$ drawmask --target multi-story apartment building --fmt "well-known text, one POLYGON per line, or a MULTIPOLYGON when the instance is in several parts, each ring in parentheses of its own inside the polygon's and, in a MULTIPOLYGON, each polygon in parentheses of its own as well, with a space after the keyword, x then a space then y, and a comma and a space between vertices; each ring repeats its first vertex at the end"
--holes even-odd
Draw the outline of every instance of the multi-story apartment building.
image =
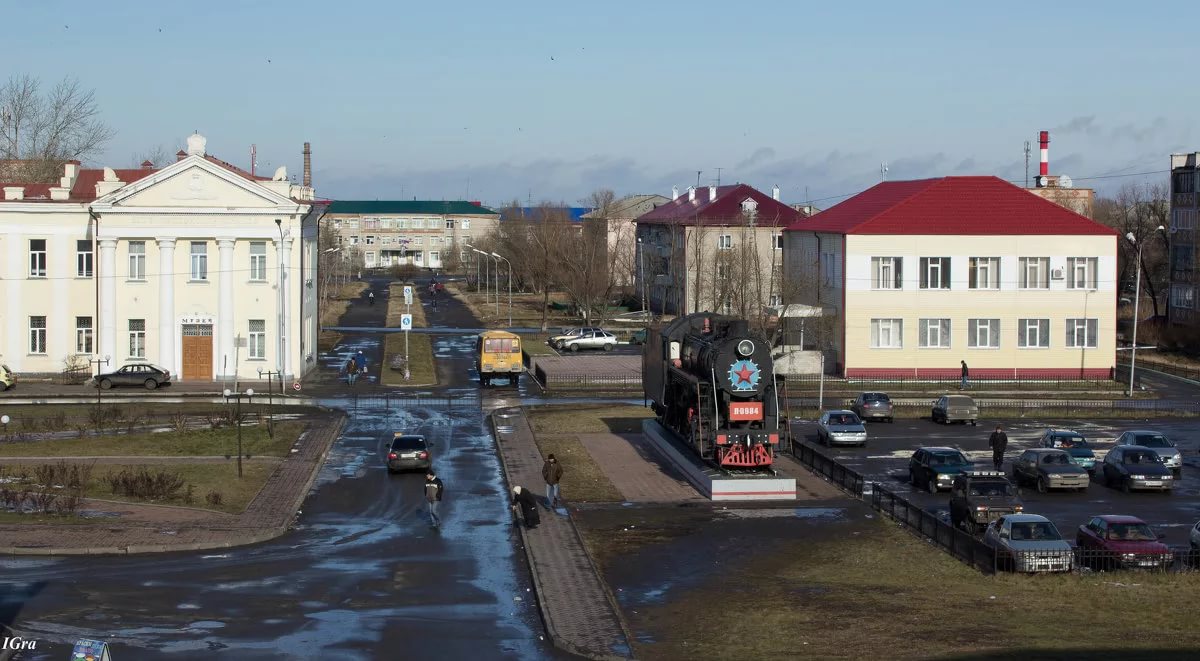
POLYGON ((258 177, 207 154, 205 138, 192 134, 175 162, 157 170, 149 161, 139 169, 83 169, 78 162, 67 162, 59 182, 44 184, 1 184, 0 223, 4 307, 0 310, 0 360, 26 375, 60 373, 67 364, 108 359, 110 369, 129 361, 148 361, 169 370, 176 379, 258 378, 259 369, 297 378, 315 365, 317 326, 315 288, 317 214, 312 187, 291 184, 283 167, 272 177, 258 177))
POLYGON ((339 200, 332 203, 324 215, 323 226, 337 234, 339 243, 345 251, 361 254, 365 268, 387 267, 396 264, 410 264, 416 267, 457 271, 462 264, 471 260, 471 254, 466 245, 478 242, 495 230, 501 214, 476 202, 458 201, 366 201, 339 200))
POLYGON ((1168 307, 1168 322, 1171 327, 1191 331, 1193 338, 1200 337, 1200 315, 1197 311, 1197 290, 1200 286, 1196 264, 1200 259, 1200 244, 1197 240, 1197 220, 1200 197, 1200 152, 1185 154, 1172 154, 1171 159, 1171 198, 1170 235, 1170 293, 1168 307))
POLYGON ((670 200, 666 196, 654 194, 640 194, 627 196, 613 202, 606 208, 592 210, 582 215, 581 220, 585 222, 603 222, 606 226, 607 265, 610 271, 610 278, 615 287, 633 287, 637 276, 639 252, 637 245, 635 227, 636 219, 670 200))
POLYGON ((651 309, 658 313, 683 314, 699 311, 712 311, 752 318, 762 315, 765 307, 779 305, 783 297, 782 267, 783 229, 803 219, 803 214, 778 200, 778 187, 770 197, 745 184, 691 188, 637 218, 636 238, 640 249, 637 290, 646 292, 651 309))
POLYGON ((1117 236, 1114 230, 994 177, 948 177, 936 179, 884 182, 808 219, 792 223, 785 233, 784 261, 796 298, 788 301, 831 309, 835 315, 830 341, 822 348, 836 353, 837 371, 848 377, 894 376, 937 377, 956 376, 965 360, 972 375, 1002 377, 1109 378, 1115 364, 1117 236))

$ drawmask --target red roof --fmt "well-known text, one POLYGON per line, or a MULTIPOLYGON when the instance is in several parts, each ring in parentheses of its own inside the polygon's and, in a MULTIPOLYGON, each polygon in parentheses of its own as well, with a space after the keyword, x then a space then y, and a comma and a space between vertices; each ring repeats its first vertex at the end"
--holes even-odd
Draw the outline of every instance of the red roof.
POLYGON ((251 173, 223 160, 217 158, 210 155, 205 155, 204 158, 210 162, 220 166, 236 174, 252 181, 270 181, 272 177, 267 177, 256 175, 251 175, 251 173))
POLYGON ((822 212, 788 225, 787 230, 849 234, 884 235, 1117 235, 1115 230, 1065 208, 994 176, 952 176, 933 179, 881 183, 822 212))
POLYGON ((717 187, 715 197, 709 198, 710 187, 696 188, 695 200, 690 200, 686 192, 675 199, 664 203, 637 218, 637 223, 699 225, 724 225, 744 222, 742 218, 743 202, 752 198, 757 204, 758 224, 785 226, 805 218, 804 214, 746 184, 738 184, 717 187))
MULTIPOLYGON (((104 179, 103 169, 82 169, 79 174, 71 190, 70 199, 80 201, 96 200, 96 184, 104 179)), ((140 168, 138 169, 119 169, 114 171, 118 180, 127 185, 155 173, 153 169, 140 168)))

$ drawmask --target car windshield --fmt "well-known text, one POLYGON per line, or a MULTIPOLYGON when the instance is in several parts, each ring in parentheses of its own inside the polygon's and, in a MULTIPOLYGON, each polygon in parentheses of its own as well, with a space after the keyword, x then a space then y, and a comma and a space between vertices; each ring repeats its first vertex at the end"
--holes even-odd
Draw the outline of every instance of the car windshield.
POLYGON ((941 452, 931 454, 930 460, 930 464, 935 466, 963 464, 967 463, 965 456, 958 452, 941 452))
POLYGON ((1053 443, 1053 447, 1070 448, 1084 448, 1088 447, 1088 443, 1084 437, 1077 435, 1056 435, 1052 437, 1053 443))
POLYGON ((1069 456, 1063 453, 1046 454, 1042 461, 1043 464, 1050 465, 1065 465, 1071 463, 1069 456))
POLYGON ((1155 541, 1157 538, 1147 525, 1142 523, 1117 523, 1110 524, 1107 539, 1121 541, 1155 541))
POLYGON ((970 489, 970 495, 974 496, 989 497, 1001 497, 1011 494, 1008 483, 1000 481, 990 481, 988 482, 972 482, 970 489))
POLYGON ((1123 455, 1122 462, 1126 464, 1150 464, 1159 463, 1160 459, 1156 454, 1149 452, 1130 452, 1123 455))
POLYGON ((418 436, 402 436, 394 438, 391 448, 393 450, 424 450, 426 446, 424 439, 418 436))
POLYGON ((1136 435, 1134 438, 1136 445, 1153 448, 1165 448, 1172 447, 1168 440, 1164 436, 1157 434, 1151 435, 1136 435))
POLYGON ((1055 527, 1050 522, 1021 522, 1019 523, 1013 523, 1011 529, 1011 537, 1014 540, 1025 541, 1051 541, 1060 540, 1061 537, 1055 527))
POLYGON ((863 396, 863 401, 868 402, 886 402, 890 401, 889 397, 885 394, 881 393, 865 393, 863 396))
POLYGON ((839 414, 832 414, 829 419, 829 424, 834 425, 857 425, 861 423, 856 414, 850 413, 841 413, 839 414))

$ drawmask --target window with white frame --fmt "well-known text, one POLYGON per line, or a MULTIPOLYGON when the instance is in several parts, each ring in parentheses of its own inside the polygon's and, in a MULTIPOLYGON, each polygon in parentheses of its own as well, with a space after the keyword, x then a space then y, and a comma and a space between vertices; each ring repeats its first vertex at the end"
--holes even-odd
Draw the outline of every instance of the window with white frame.
POLYGON ((429 251, 429 260, 431 265, 440 264, 440 251, 429 251))
POLYGON ((83 239, 85 240, 77 240, 77 277, 85 278, 89 278, 93 276, 94 255, 92 240, 83 239))
POLYGON ((426 220, 426 229, 438 229, 442 227, 442 221, 438 218, 431 218, 426 220))
POLYGON ((445 229, 452 230, 455 226, 455 220, 451 218, 447 218, 445 221, 445 229))
POLYGON ((968 348, 1000 348, 1000 319, 968 319, 968 348))
POLYGON ((47 274, 47 243, 45 239, 31 239, 29 242, 29 258, 30 264, 29 273, 29 277, 36 278, 44 278, 47 274))
POLYGON ((253 320, 248 320, 248 357, 251 359, 266 359, 266 324, 265 320, 253 320))
POLYGON ((919 320, 919 348, 949 348, 951 344, 951 320, 947 318, 928 318, 919 320))
POLYGON ((1066 347, 1071 348, 1097 348, 1098 320, 1093 318, 1067 318, 1066 323, 1066 347))
POLYGON ((1197 213, 1197 209, 1178 208, 1172 209, 1171 226, 1171 230, 1191 230, 1195 228, 1197 213))
POLYGON ((440 245, 441 243, 441 238, 439 237, 430 237, 430 245, 433 246, 440 245))
POLYGON ((871 348, 902 348, 903 344, 902 332, 904 320, 895 318, 882 318, 880 319, 871 319, 870 326, 871 338, 870 336, 871 348))
POLYGON ((377 218, 370 218, 366 219, 363 219, 361 228, 365 230, 378 230, 380 227, 380 220, 377 218))
POLYGON ((902 257, 871 257, 872 289, 902 289, 902 257))
POLYGON ((146 241, 128 241, 128 279, 141 281, 146 279, 146 241))
POLYGON ((266 242, 250 242, 250 280, 255 281, 265 281, 267 278, 267 265, 266 242))
POLYGON ((361 222, 357 219, 346 219, 345 222, 345 227, 348 229, 358 229, 361 222))
POLYGON ((364 265, 368 268, 372 268, 376 266, 376 253, 373 251, 368 251, 364 253, 364 265))
POLYGON ((364 241, 365 245, 375 245, 375 235, 366 235, 364 241))
POLYGON ((129 358, 145 358, 146 336, 146 326, 145 319, 128 319, 128 326, 129 352, 129 358))
POLYGON ((45 354, 47 351, 47 316, 31 316, 29 319, 29 354, 45 354))
POLYGON ((423 265, 423 255, 424 255, 423 251, 416 251, 413 255, 414 264, 419 265, 423 265))
POLYGON ((207 256, 207 243, 200 241, 190 242, 190 279, 193 281, 205 281, 208 279, 207 256))
POLYGON ((722 234, 718 236, 718 249, 727 250, 732 248, 732 235, 728 234, 722 234))
POLYGON ((920 289, 950 289, 950 257, 921 257, 920 262, 920 289))
POLYGON ((1049 289, 1049 257, 1020 257, 1019 262, 1019 288, 1024 289, 1049 289))
POLYGON ((782 250, 784 243, 784 238, 782 232, 776 232, 772 234, 772 245, 775 250, 782 250))
POLYGON ((396 219, 396 229, 410 229, 410 220, 405 218, 396 219))
POLYGON ((352 235, 349 237, 350 241, 350 245, 358 245, 359 243, 359 236, 355 235, 352 235))
POLYGON ((1000 257, 971 257, 969 261, 969 281, 968 285, 970 289, 1000 289, 1000 257))
POLYGON ((424 237, 418 236, 414 239, 413 243, 418 246, 423 245, 424 241, 424 237))
POLYGON ((381 229, 394 229, 396 224, 394 219, 389 218, 385 218, 380 220, 380 225, 379 225, 381 229))
POLYGON ((460 250, 459 257, 460 262, 464 262, 468 261, 468 252, 464 250, 460 250))
POLYGON ((470 230, 470 219, 462 219, 460 222, 460 229, 465 230, 470 230))
POLYGON ((1185 309, 1189 310, 1194 309, 1195 303, 1195 289, 1192 285, 1178 284, 1171 285, 1171 307, 1178 309, 1185 309))
POLYGON ((769 306, 776 307, 782 305, 782 296, 779 294, 771 294, 769 298, 769 306))
POLYGON ((93 353, 93 321, 91 316, 84 317, 76 317, 76 353, 81 354, 89 354, 93 353))
POLYGON ((1067 276, 1068 280, 1067 287, 1073 289, 1096 289, 1097 285, 1098 259, 1094 257, 1069 257, 1067 261, 1068 269, 1067 276))
POLYGON ((1050 340, 1050 319, 1026 318, 1018 320, 1018 348, 1048 348, 1050 340))

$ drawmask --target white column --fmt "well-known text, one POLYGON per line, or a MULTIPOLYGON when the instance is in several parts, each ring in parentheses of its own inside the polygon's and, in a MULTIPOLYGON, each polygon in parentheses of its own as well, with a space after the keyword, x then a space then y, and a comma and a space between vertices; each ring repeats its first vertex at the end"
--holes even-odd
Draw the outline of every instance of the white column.
POLYGON ((291 365, 290 356, 292 352, 290 326, 290 285, 291 279, 289 275, 291 246, 292 240, 289 236, 282 240, 275 239, 277 256, 276 273, 278 284, 277 318, 275 324, 278 337, 277 346, 280 353, 277 360, 278 370, 284 375, 291 375, 291 365))
POLYGON ((234 282, 237 272, 234 266, 234 252, 235 240, 220 237, 217 241, 219 256, 218 278, 219 278, 217 331, 218 351, 216 358, 219 369, 219 378, 230 376, 236 372, 234 348, 235 325, 234 321, 234 282))
POLYGON ((175 266, 174 261, 175 238, 157 240, 159 251, 159 297, 160 305, 158 325, 159 352, 157 363, 164 368, 173 372, 178 377, 179 368, 175 359, 175 341, 176 337, 174 296, 175 266))
POLYGON ((115 308, 116 290, 116 255, 117 239, 99 239, 99 268, 95 275, 100 278, 99 287, 98 318, 95 323, 99 334, 96 352, 98 356, 110 356, 113 361, 121 361, 124 356, 118 357, 116 351, 116 312, 115 308))

